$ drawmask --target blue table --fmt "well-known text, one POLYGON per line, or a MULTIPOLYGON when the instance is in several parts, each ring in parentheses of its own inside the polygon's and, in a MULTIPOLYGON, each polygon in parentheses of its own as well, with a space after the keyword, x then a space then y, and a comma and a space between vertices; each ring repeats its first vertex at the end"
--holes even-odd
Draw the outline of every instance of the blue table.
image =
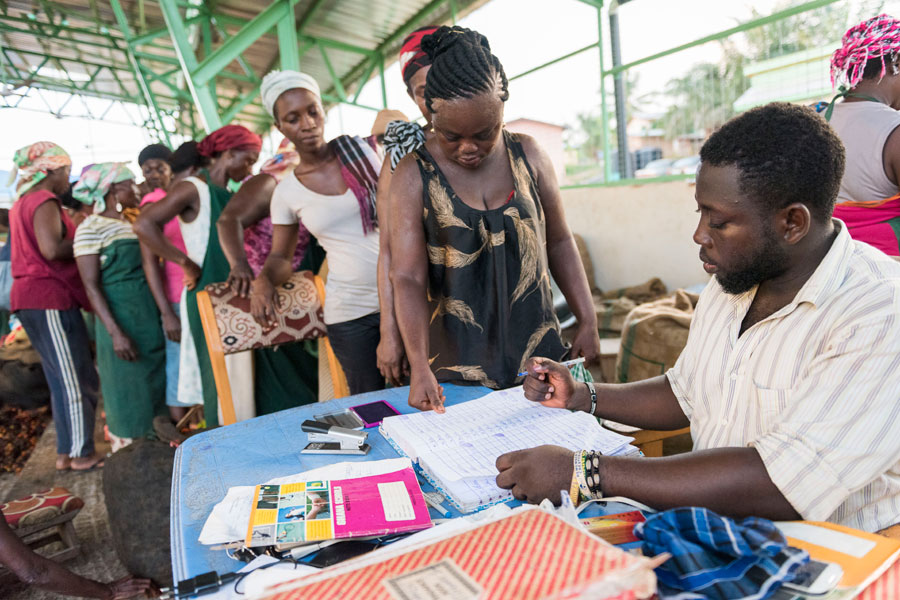
MULTIPOLYGON (((302 422, 318 414, 378 400, 386 400, 403 413, 416 412, 407 404, 408 386, 349 397, 300 407, 215 429, 190 438, 178 448, 175 456, 172 483, 170 531, 173 576, 176 582, 210 571, 226 573, 238 570, 243 564, 230 559, 220 550, 212 550, 198 542, 201 530, 214 505, 221 501, 230 487, 257 485, 273 478, 300 472, 338 462, 360 460, 378 460, 398 457, 397 452, 379 434, 377 428, 369 429, 368 443, 373 447, 367 456, 311 455, 299 454, 308 442, 307 435, 299 429, 302 422)), ((481 397, 492 390, 483 387, 444 385, 448 405, 481 397)), ((460 515, 448 503, 444 504, 454 517, 460 515)))

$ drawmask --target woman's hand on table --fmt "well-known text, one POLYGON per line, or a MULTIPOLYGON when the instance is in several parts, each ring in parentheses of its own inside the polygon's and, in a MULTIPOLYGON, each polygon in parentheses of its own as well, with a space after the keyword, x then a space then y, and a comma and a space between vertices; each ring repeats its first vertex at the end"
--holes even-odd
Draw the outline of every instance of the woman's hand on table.
POLYGON ((446 399, 444 393, 443 387, 439 385, 430 368, 426 368, 418 370, 413 370, 411 374, 410 382, 409 405, 421 411, 432 410, 438 413, 444 413, 446 409, 444 406, 446 399))
POLYGON ((502 454, 495 462, 499 473, 495 480, 498 487, 511 490, 512 494, 516 499, 537 504, 548 498, 557 506, 561 500, 560 490, 569 490, 573 474, 573 452, 563 447, 548 445, 544 445, 533 448, 502 454))
POLYGON ((262 275, 253 280, 250 293, 251 305, 251 314, 258 323, 264 327, 274 326, 276 322, 275 298, 276 294, 275 288, 267 277, 262 275))

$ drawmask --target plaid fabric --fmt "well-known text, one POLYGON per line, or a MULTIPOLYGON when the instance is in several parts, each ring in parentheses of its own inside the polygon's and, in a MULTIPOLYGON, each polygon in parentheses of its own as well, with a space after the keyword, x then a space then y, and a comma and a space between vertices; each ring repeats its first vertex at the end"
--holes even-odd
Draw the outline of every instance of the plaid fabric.
POLYGON ((376 200, 377 184, 382 164, 382 159, 369 141, 356 136, 341 135, 329 142, 341 165, 341 172, 346 183, 358 200, 362 219, 364 233, 373 232, 377 227, 376 200))
POLYGON ((635 527, 634 533, 643 542, 642 551, 649 558, 667 551, 673 557, 656 569, 660 598, 764 599, 772 596, 784 582, 792 579, 796 570, 810 560, 807 551, 789 547, 785 539, 770 520, 752 517, 736 522, 703 508, 692 507, 674 509, 655 514, 635 527))

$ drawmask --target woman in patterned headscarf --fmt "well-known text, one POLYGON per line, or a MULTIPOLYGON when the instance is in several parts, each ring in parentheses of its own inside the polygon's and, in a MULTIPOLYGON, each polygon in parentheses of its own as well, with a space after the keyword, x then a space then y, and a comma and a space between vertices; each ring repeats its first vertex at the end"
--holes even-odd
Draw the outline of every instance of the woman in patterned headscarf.
MULTIPOLYGON (((197 306, 196 294, 208 284, 225 280, 229 273, 229 265, 221 249, 215 223, 232 195, 227 186, 229 181, 240 182, 249 176, 261 149, 261 138, 241 125, 228 125, 215 131, 193 146, 194 156, 190 162, 198 169, 196 175, 188 177, 171 188, 164 198, 145 208, 135 223, 135 230, 141 241, 158 256, 181 266, 184 271, 185 287, 180 305, 181 315, 181 362, 179 370, 179 401, 194 403, 202 398, 206 423, 210 426, 218 425, 218 400, 214 378, 197 306), (179 250, 163 234, 163 225, 177 217, 187 252, 179 250)), ((239 420, 255 416, 251 358, 246 352, 225 356, 229 373, 246 373, 244 377, 231 382, 239 420), (236 404, 239 399, 246 400, 246 404, 236 404)))
POLYGON ((843 36, 841 47, 834 52, 831 63, 831 75, 834 84, 842 84, 837 98, 842 97, 842 102, 833 102, 825 110, 825 115, 845 146, 846 168, 839 190, 834 216, 844 222, 853 238, 866 242, 894 257, 900 256, 900 139, 900 25, 900 21, 882 13, 851 28, 843 36))
POLYGON ((10 300, 11 308, 23 325, 32 344, 41 357, 45 375, 51 391, 52 411, 57 433, 57 469, 87 470, 103 462, 95 452, 93 440, 94 419, 97 400, 97 373, 90 355, 88 332, 80 309, 90 307, 73 257, 72 243, 76 227, 62 207, 59 196, 68 190, 71 161, 63 149, 50 142, 38 142, 17 151, 14 159, 19 175, 17 190, 18 198, 10 211, 11 268, 14 279, 10 300))
POLYGON ((103 326, 95 329, 98 370, 113 452, 151 433, 153 417, 166 413, 165 394, 165 362, 164 339, 157 308, 149 289, 142 266, 140 245, 133 231, 129 217, 133 217, 138 206, 138 200, 134 174, 122 163, 98 163, 85 170, 73 189, 73 198, 92 207, 94 212, 80 224, 75 234, 73 250, 81 278, 95 312, 103 326))

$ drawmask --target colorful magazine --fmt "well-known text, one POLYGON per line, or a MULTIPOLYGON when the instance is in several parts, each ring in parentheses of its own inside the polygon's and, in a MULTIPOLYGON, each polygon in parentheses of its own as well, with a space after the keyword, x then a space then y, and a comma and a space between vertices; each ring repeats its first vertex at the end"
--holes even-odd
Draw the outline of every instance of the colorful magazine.
POLYGON ((248 547, 295 544, 335 539, 376 536, 421 530, 432 526, 427 506, 413 470, 408 468, 386 474, 341 480, 316 480, 276 485, 259 485, 254 492, 253 507, 245 543, 248 547))

